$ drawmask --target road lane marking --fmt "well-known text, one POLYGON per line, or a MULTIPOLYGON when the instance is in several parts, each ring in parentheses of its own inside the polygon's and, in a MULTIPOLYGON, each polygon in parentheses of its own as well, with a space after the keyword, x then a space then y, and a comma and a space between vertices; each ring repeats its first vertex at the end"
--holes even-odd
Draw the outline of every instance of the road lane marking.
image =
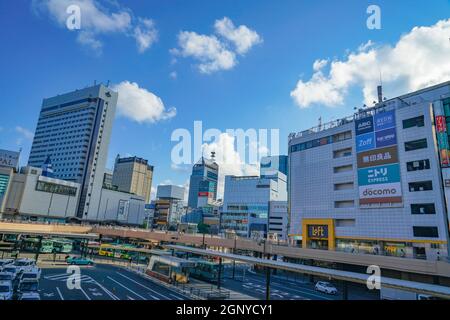
MULTIPOLYGON (((287 288, 284 286, 280 284, 276 284, 272 283, 271 286, 277 286, 281 287, 286 290, 286 289, 294 292, 298 292, 302 294, 310 295, 316 297, 327 300, 335 300, 318 294, 313 290, 308 288, 300 287, 302 290, 295 289, 291 288, 287 288)), ((265 285, 265 282, 261 280, 253 278, 252 281, 264 283, 265 285)), ((287 292, 290 295, 293 293, 287 292)))
POLYGON ((102 290, 114 300, 120 300, 119 298, 103 286, 99 283, 96 281, 95 280, 95 284, 99 286, 102 290))
POLYGON ((80 287, 80 289, 86 297, 88 300, 92 300, 91 299, 84 290, 80 287))
POLYGON ((56 289, 62 301, 63 299, 64 301, 64 298, 59 288, 60 287, 56 287, 56 289))
MULTIPOLYGON (((121 273, 117 272, 117 274, 129 280, 130 281, 134 282, 134 283, 139 285, 144 288, 145 288, 150 291, 162 297, 167 300, 171 300, 170 298, 142 284, 129 277, 128 277, 121 273)), ((160 300, 159 298, 158 300, 160 300)))
POLYGON ((142 299, 142 300, 146 300, 146 298, 135 292, 127 287, 121 283, 117 281, 109 276, 106 277, 120 286, 134 294, 142 299))
POLYGON ((169 293, 169 295, 173 297, 178 300, 183 300, 183 299, 179 297, 169 293))

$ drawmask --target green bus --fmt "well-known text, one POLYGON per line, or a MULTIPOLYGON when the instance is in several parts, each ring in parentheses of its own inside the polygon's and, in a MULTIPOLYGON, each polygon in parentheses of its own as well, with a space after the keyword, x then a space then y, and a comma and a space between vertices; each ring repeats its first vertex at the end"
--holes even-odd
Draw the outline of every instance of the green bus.
POLYGON ((64 239, 53 239, 53 248, 55 253, 68 253, 72 252, 73 248, 73 242, 72 240, 64 239))
POLYGON ((52 253, 53 251, 53 241, 49 239, 42 239, 41 243, 40 244, 40 251, 39 248, 39 242, 40 242, 39 238, 31 237, 23 240, 23 249, 26 251, 32 252, 47 253, 52 253))
POLYGON ((214 262, 209 261, 200 259, 191 258, 190 261, 195 261, 196 263, 196 267, 189 270, 189 273, 191 277, 196 279, 208 281, 207 282, 217 283, 218 279, 219 269, 219 264, 214 262))

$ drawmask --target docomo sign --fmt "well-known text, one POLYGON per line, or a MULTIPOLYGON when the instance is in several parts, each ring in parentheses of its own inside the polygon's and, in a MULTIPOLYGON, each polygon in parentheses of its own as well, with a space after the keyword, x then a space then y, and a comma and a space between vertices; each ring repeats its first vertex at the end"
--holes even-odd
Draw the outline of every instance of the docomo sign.
POLYGON ((360 204, 387 202, 394 203, 402 201, 402 194, 401 183, 397 183, 377 184, 378 185, 360 186, 359 191, 360 204))

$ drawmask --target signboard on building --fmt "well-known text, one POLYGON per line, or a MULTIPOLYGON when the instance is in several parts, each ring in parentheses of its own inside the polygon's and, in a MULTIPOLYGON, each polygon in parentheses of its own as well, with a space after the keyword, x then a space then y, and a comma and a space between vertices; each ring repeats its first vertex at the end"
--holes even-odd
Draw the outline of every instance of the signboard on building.
POLYGON ((328 239, 328 225, 308 225, 308 236, 309 238, 318 239, 328 239))
POLYGON ((402 194, 400 170, 397 141, 396 125, 395 118, 395 111, 379 112, 374 115, 355 121, 357 163, 358 173, 359 201, 360 207, 367 208, 386 206, 397 206, 402 204, 402 194))
POLYGON ((440 162, 442 167, 448 167, 450 164, 450 148, 448 138, 447 128, 446 124, 446 120, 445 116, 440 115, 435 117, 436 121, 435 120, 436 126, 436 132, 439 151, 440 157, 440 162))
POLYGON ((0 149, 0 167, 7 167, 16 168, 18 164, 20 153, 18 152, 11 151, 0 149))
POLYGON ((128 218, 130 201, 128 200, 121 200, 119 201, 118 212, 118 220, 127 220, 128 218))
POLYGON ((362 168, 371 167, 389 164, 395 163, 399 163, 398 156, 398 151, 396 146, 392 146, 390 147, 377 149, 359 153, 357 155, 357 162, 358 168, 362 168))

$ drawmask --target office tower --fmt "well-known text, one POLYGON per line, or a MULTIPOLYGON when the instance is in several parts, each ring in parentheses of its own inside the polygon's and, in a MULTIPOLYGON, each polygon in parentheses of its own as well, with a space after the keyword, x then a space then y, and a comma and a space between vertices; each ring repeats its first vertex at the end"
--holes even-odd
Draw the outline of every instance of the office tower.
POLYGON ((277 156, 272 156, 262 157, 260 163, 260 175, 261 177, 270 176, 274 174, 278 171, 283 173, 284 175, 288 176, 288 156, 284 155, 281 155, 277 156))
POLYGON ((289 185, 290 235, 291 241, 306 248, 311 248, 435 260, 447 255, 448 241, 448 223, 447 212, 450 189, 449 145, 447 124, 450 120, 450 81, 442 84, 376 103, 373 107, 361 109, 351 116, 304 131, 289 135, 289 185))
POLYGON ((146 203, 150 203, 152 179, 154 167, 148 164, 148 160, 136 157, 130 157, 122 158, 118 155, 116 159, 115 164, 112 182, 113 185, 118 187, 119 191, 131 193, 144 197, 146 203))
POLYGON ((28 163, 29 166, 41 168, 49 156, 52 160, 53 175, 56 179, 60 179, 81 184, 81 192, 77 208, 77 215, 79 219, 88 218, 88 212, 99 209, 90 207, 98 205, 101 192, 113 122, 115 115, 118 94, 102 84, 44 99, 42 105, 28 163))
POLYGON ((217 197, 217 193, 218 173, 219 167, 216 162, 212 159, 213 160, 205 159, 203 156, 193 167, 192 173, 190 178, 189 193, 188 203, 188 207, 192 209, 198 208, 198 200, 200 188, 201 181, 209 181, 212 183, 211 190, 211 197, 215 200, 217 197))
POLYGON ((225 176, 225 182, 223 208, 221 214, 221 228, 223 232, 233 231, 239 236, 257 238, 265 238, 268 234, 269 210, 271 201, 287 201, 287 186, 286 177, 283 173, 278 172, 276 177, 266 178, 262 178, 258 176, 225 176))

